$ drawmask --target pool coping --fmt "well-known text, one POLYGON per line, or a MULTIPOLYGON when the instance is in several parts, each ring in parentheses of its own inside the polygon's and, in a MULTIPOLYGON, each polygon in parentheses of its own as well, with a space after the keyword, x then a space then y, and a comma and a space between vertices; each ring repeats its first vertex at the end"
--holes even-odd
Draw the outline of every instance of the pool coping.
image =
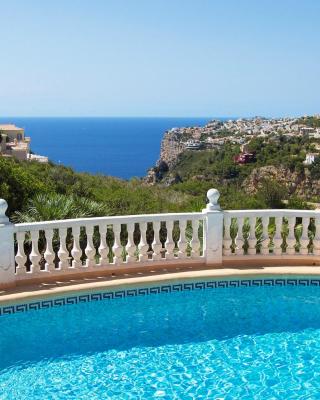
POLYGON ((0 292, 0 305, 13 304, 17 302, 29 302, 37 299, 50 298, 78 293, 89 293, 99 291, 115 291, 121 289, 139 288, 157 284, 163 284, 174 283, 178 281, 188 282, 198 280, 205 280, 228 279, 248 277, 252 278, 256 277, 260 278, 274 276, 278 277, 283 276, 320 276, 320 267, 316 266, 267 266, 254 268, 234 267, 211 269, 194 270, 179 272, 174 272, 132 277, 127 278, 119 276, 111 280, 105 277, 104 279, 92 282, 60 282, 52 287, 48 288, 45 286, 33 285, 20 287, 4 290, 0 292))

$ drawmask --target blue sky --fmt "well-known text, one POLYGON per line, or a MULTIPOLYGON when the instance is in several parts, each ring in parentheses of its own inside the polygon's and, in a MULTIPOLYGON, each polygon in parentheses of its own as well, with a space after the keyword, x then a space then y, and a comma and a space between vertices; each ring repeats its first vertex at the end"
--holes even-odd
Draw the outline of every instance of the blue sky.
POLYGON ((56 0, 52 1, 34 0, 0 0, 1 27, 0 42, 1 53, 0 72, 0 116, 250 116, 255 115, 276 116, 320 113, 320 1, 316 0, 220 0, 56 0))

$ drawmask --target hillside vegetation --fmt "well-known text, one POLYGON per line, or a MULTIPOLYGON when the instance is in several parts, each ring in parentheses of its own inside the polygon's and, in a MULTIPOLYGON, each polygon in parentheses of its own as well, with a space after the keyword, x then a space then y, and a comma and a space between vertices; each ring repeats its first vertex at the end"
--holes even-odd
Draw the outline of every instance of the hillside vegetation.
POLYGON ((175 190, 190 194, 197 195, 207 187, 215 187, 219 189, 222 195, 222 203, 228 208, 271 208, 284 206, 282 200, 286 200, 289 207, 307 207, 305 201, 318 202, 320 191, 320 158, 316 159, 315 163, 307 167, 303 163, 307 152, 313 152, 319 144, 319 140, 299 136, 291 137, 282 135, 268 139, 258 138, 252 139, 248 146, 248 150, 256 153, 256 162, 241 165, 234 163, 234 156, 240 152, 240 146, 227 143, 222 149, 197 151, 186 151, 180 155, 177 163, 165 175, 162 182, 178 182, 172 186, 175 190), (255 187, 251 188, 254 182, 255 187))
POLYGON ((15 220, 35 220, 100 215, 113 215, 149 213, 191 211, 198 209, 200 203, 204 205, 206 196, 202 193, 201 198, 184 193, 179 193, 171 188, 149 187, 142 185, 140 180, 124 181, 116 178, 82 173, 76 173, 70 168, 50 163, 46 165, 33 162, 21 162, 11 159, 0 157, 0 197, 6 199, 9 205, 9 216, 15 215, 15 220))
POLYGON ((9 215, 13 221, 31 221, 107 215, 120 215, 150 213, 199 211, 205 206, 207 189, 217 187, 221 193, 220 204, 225 209, 299 207, 307 208, 306 200, 317 202, 320 188, 320 158, 307 169, 303 163, 307 151, 313 151, 317 143, 304 137, 289 137, 281 136, 273 140, 253 139, 249 145, 250 150, 256 153, 257 162, 244 165, 235 164, 233 158, 240 150, 238 145, 227 144, 220 150, 186 151, 180 156, 177 164, 171 169, 165 172, 163 180, 158 184, 151 186, 146 185, 143 180, 135 179, 126 181, 112 177, 75 172, 70 168, 52 163, 44 164, 33 162, 20 162, 13 159, 0 157, 0 197, 6 199, 9 205, 9 215), (273 166, 273 175, 271 176, 266 166, 273 166), (282 170, 282 181, 276 174, 282 170), (309 189, 317 182, 311 195, 309 189))

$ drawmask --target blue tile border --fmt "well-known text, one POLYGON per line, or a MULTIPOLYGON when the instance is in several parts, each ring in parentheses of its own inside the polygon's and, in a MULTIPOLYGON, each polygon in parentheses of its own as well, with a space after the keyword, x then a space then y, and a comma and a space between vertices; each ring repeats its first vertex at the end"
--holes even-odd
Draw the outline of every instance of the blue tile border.
POLYGON ((0 316, 19 313, 34 310, 45 309, 95 301, 110 300, 128 297, 144 296, 163 293, 197 291, 211 289, 249 287, 261 287, 266 286, 270 287, 289 286, 307 286, 320 287, 320 278, 264 278, 260 279, 248 279, 218 280, 199 282, 194 282, 180 283, 160 285, 142 288, 132 288, 121 290, 96 293, 82 294, 52 299, 43 300, 21 304, 8 305, 0 307, 0 316))

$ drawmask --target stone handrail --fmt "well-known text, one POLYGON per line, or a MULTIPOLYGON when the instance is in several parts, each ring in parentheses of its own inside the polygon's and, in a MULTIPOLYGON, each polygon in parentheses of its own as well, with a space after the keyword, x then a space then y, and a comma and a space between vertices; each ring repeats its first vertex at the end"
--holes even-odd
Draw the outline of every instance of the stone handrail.
POLYGON ((134 268, 175 267, 189 264, 197 266, 219 267, 233 263, 243 265, 247 262, 268 263, 317 263, 320 255, 320 212, 308 210, 221 210, 218 202, 220 193, 215 189, 210 189, 207 194, 209 201, 203 212, 137 215, 74 219, 15 224, 11 223, 6 215, 7 203, 0 199, 0 287, 11 286, 26 282, 75 276, 77 277, 121 271, 134 268))

